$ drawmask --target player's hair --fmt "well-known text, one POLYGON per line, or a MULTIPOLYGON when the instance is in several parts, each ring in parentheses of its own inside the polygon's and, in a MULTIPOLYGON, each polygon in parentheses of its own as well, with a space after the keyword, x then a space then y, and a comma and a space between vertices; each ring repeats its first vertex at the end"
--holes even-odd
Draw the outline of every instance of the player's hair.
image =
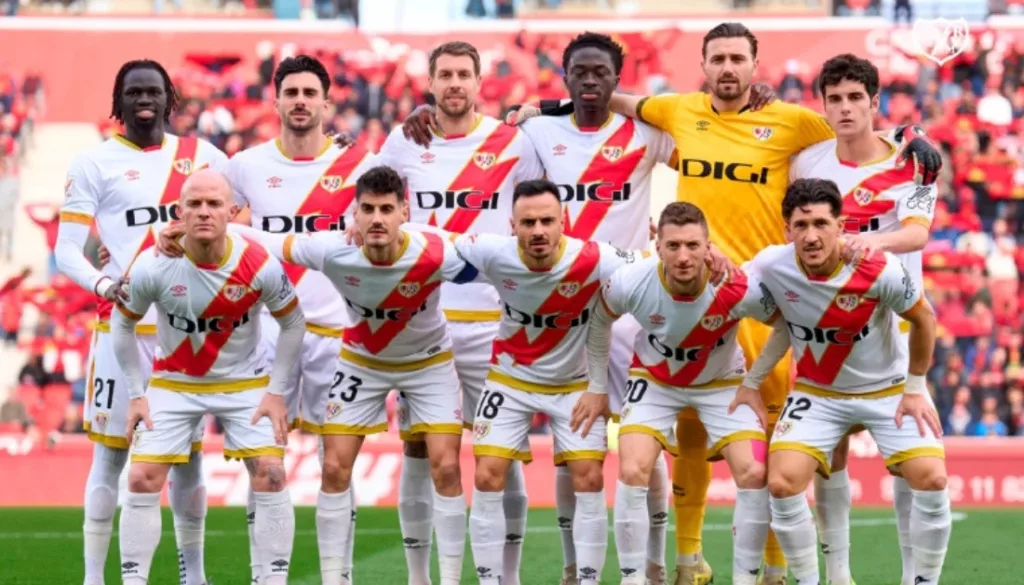
POLYGON ((752 58, 757 59, 758 43, 756 36, 743 24, 736 22, 726 22, 718 25, 711 29, 703 38, 702 51, 702 57, 706 59, 707 53, 707 48, 710 41, 723 38, 745 38, 749 41, 752 58))
POLYGON ((534 180, 529 180, 518 183, 514 188, 512 201, 513 205, 521 198, 525 198, 539 196, 549 194, 556 198, 556 200, 561 201, 558 185, 546 179, 536 179, 534 180))
POLYGON ((669 225, 682 226, 690 224, 695 224, 703 228, 706 235, 708 231, 708 227, 705 215, 701 209, 692 203, 686 202, 671 202, 661 213, 658 224, 659 233, 664 226, 669 225))
POLYGON ((825 179, 812 179, 808 178, 795 180, 787 189, 782 204, 782 213, 784 220, 788 223, 796 209, 818 204, 827 204, 833 217, 838 218, 842 211, 842 196, 835 182, 825 179))
POLYGON ((356 197, 357 201, 363 194, 384 195, 395 194, 399 202, 405 202, 405 185, 400 175, 390 167, 382 165, 371 168, 361 175, 356 183, 356 197))
POLYGON ((878 68, 868 60, 860 58, 850 53, 835 56, 824 63, 819 78, 819 90, 824 98, 826 87, 837 85, 845 80, 862 83, 867 91, 869 98, 878 95, 880 83, 878 68))
POLYGON ((164 122, 169 124, 171 114, 177 107, 179 103, 179 95, 166 69, 158 62, 147 59, 129 61, 123 64, 116 76, 113 90, 111 118, 118 122, 124 122, 121 101, 127 74, 136 69, 150 69, 155 71, 162 77, 166 96, 166 109, 164 115, 164 122))
POLYGON ((479 77, 481 73, 481 59, 478 51, 472 44, 461 41, 452 41, 440 45, 431 51, 429 58, 429 74, 432 78, 436 71, 437 60, 443 55, 460 56, 467 56, 471 58, 473 62, 474 70, 475 75, 479 77))
POLYGON ((306 55, 300 55, 293 57, 289 57, 281 61, 275 71, 273 80, 276 94, 280 95, 281 87, 285 78, 290 75, 299 73, 308 72, 312 73, 318 77, 325 96, 326 96, 330 88, 331 80, 329 74, 323 64, 316 58, 306 55))
POLYGON ((623 67, 624 57, 623 47, 607 35, 588 31, 577 36, 570 41, 563 52, 562 63, 563 71, 568 72, 570 59, 576 50, 590 47, 606 52, 611 58, 615 74, 620 75, 623 67))

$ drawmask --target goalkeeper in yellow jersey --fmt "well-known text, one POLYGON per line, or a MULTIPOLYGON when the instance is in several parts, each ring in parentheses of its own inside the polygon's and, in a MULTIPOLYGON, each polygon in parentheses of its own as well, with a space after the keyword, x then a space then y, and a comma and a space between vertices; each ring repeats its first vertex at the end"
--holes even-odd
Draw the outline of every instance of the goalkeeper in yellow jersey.
MULTIPOLYGON (((746 262, 767 246, 786 243, 780 205, 788 183, 790 158, 805 148, 835 136, 826 119, 812 110, 796 105, 775 101, 757 112, 749 109, 750 86, 757 64, 757 38, 740 23, 722 23, 708 32, 703 41, 703 68, 710 90, 709 94, 668 94, 649 97, 614 94, 611 105, 613 112, 634 116, 673 135, 678 153, 678 200, 696 204, 706 214, 712 243, 736 265, 746 262)), ((711 479, 711 466, 707 459, 707 435, 694 412, 683 412, 677 426, 677 443, 680 454, 674 461, 673 486, 677 525, 677 585, 704 585, 711 581, 711 569, 701 555, 701 537, 707 492, 711 479)), ((916 181, 925 184, 933 183, 941 166, 941 157, 916 128, 909 134, 901 127, 892 134, 902 145, 905 164, 914 164, 916 181)), ((789 358, 783 359, 761 387, 772 428, 789 390, 789 358)), ((749 364, 756 358, 772 329, 749 319, 740 323, 738 337, 749 364)), ((774 536, 769 539, 760 585, 781 585, 786 583, 785 559, 774 536)), ((543 114, 564 115, 571 111, 569 104, 548 104, 542 106, 543 114)))

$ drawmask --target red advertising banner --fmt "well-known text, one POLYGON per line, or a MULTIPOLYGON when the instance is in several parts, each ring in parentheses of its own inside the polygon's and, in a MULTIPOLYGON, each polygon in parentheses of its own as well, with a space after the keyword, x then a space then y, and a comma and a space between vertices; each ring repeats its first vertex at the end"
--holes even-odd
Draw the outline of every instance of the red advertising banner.
MULTIPOLYGON (((83 490, 91 461, 92 445, 84 436, 70 436, 51 448, 44 443, 34 443, 23 436, 0 434, 0 506, 81 506, 83 490)), ((949 438, 946 442, 950 497, 954 505, 971 506, 1019 507, 1024 504, 1024 439, 979 439, 949 438)), ((402 459, 402 444, 390 434, 365 443, 352 475, 358 503, 364 506, 393 506, 397 504, 398 482, 402 459)), ((870 437, 865 434, 853 438, 850 459, 851 491, 856 505, 889 505, 892 500, 892 482, 870 437)), ((247 474, 242 463, 222 459, 222 437, 208 437, 204 445, 204 470, 211 505, 244 505, 248 486, 247 474)), ((315 505, 320 479, 316 438, 294 435, 289 443, 286 463, 290 493, 297 505, 315 505)), ((527 489, 531 507, 554 507, 554 474, 551 437, 539 436, 531 440, 534 462, 526 467, 527 489)), ((714 504, 731 504, 735 499, 736 488, 724 463, 716 463, 708 500, 714 504)), ((465 493, 472 494, 473 460, 467 434, 461 457, 465 493)), ((618 454, 611 452, 605 464, 606 486, 614 486, 618 467, 618 454)), ((607 489, 608 505, 613 506, 614 489, 607 489)))

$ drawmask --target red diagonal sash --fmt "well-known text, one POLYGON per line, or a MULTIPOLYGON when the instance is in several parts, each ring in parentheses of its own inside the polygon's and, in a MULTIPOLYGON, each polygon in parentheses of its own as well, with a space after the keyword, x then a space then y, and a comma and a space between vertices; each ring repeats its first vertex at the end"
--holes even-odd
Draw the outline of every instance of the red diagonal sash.
POLYGON ((861 227, 869 226, 871 220, 892 210, 895 206, 896 202, 890 199, 879 199, 880 195, 891 188, 914 181, 914 169, 912 165, 906 165, 900 168, 890 168, 867 177, 845 195, 843 202, 843 214, 847 219, 845 230, 852 233, 859 233, 861 227))

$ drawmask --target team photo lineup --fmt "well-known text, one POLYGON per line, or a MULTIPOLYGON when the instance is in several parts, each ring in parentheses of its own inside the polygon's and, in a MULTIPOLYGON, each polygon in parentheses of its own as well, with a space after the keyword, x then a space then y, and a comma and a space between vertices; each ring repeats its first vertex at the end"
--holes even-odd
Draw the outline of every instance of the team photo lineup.
POLYGON ((152 563, 158 547, 177 547, 181 585, 208 585, 204 547, 208 498, 202 466, 203 417, 213 414, 224 428, 224 457, 242 461, 249 475, 247 529, 252 584, 288 584, 297 530, 314 530, 322 585, 381 582, 355 551, 361 535, 352 472, 368 437, 388 431, 387 398, 396 391, 402 454, 397 508, 408 585, 533 585, 522 573, 529 501, 525 468, 552 464, 532 456, 528 434, 536 414, 550 420, 563 585, 706 585, 713 582, 741 585, 852 585, 850 435, 869 432, 893 478, 893 505, 903 569, 888 584, 938 585, 953 528, 941 421, 925 383, 936 346, 936 315, 924 292, 922 256, 934 215, 941 154, 918 125, 875 129, 881 76, 870 60, 854 54, 823 55, 817 79, 824 114, 782 101, 756 77, 759 40, 743 23, 725 22, 705 32, 700 60, 708 91, 637 96, 618 92, 624 49, 609 35, 584 31, 565 45, 562 62, 569 99, 520 104, 500 120, 477 112, 482 56, 466 41, 443 42, 429 54, 430 105, 420 106, 373 152, 346 134, 324 134, 331 76, 317 57, 300 54, 278 62, 272 78, 281 134, 230 157, 207 141, 171 133, 177 92, 161 62, 127 60, 113 81, 112 114, 123 132, 78 154, 68 171, 55 253, 58 270, 101 299, 88 376, 110 381, 107 398, 86 401, 86 430, 95 447, 84 493, 84 585, 103 585, 108 564, 118 563, 124 585, 144 585, 164 567, 152 563), (313 527, 298 523, 286 480, 285 445, 293 429, 317 435, 321 476, 313 527), (712 461, 725 460, 737 490, 731 519, 732 567, 710 566, 702 542, 712 461), (661 163, 679 179, 675 200, 655 214, 651 175, 661 163), (99 269, 82 253, 94 225, 106 253, 99 269), (611 439, 617 441, 617 482, 606 483, 604 466, 611 439), (173 512, 173 544, 164 539, 163 501, 173 512), (476 463, 468 469, 459 457, 467 441, 476 463), (137 180, 119 180, 127 168, 138 170, 137 180), (675 530, 675 562, 667 541, 675 530), (127 493, 118 484, 127 467, 127 493))

